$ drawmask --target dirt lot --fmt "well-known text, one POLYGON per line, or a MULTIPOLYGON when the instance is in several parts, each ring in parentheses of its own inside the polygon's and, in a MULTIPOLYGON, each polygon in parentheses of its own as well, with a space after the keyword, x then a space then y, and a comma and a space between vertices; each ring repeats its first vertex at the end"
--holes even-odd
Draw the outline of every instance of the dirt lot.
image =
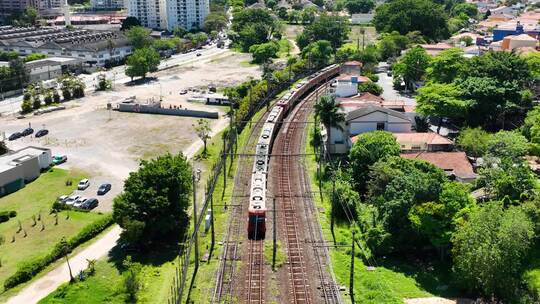
POLYGON ((185 95, 180 95, 179 90, 193 88, 206 89, 207 85, 211 84, 219 88, 236 84, 251 77, 259 77, 260 71, 258 67, 242 67, 239 63, 250 59, 247 55, 230 52, 208 60, 159 72, 154 75, 158 80, 135 86, 117 84, 113 91, 88 93, 85 98, 65 103, 66 110, 35 116, 31 115, 23 119, 17 119, 13 116, 0 118, 0 132, 5 132, 7 136, 26 127, 30 123, 36 132, 44 126, 50 131, 49 135, 39 139, 31 136, 7 143, 9 148, 16 149, 29 145, 44 146, 52 149, 53 154, 66 154, 69 160, 59 167, 79 169, 89 173, 92 186, 82 194, 87 197, 95 195, 98 184, 106 181, 112 183, 112 191, 100 199, 98 210, 111 210, 113 197, 121 191, 123 180, 137 167, 140 160, 150 158, 166 152, 176 153, 182 151, 190 156, 198 149, 197 138, 193 131, 194 118, 117 112, 105 110, 107 103, 117 103, 134 94, 138 100, 158 99, 162 93, 164 106, 175 105, 190 109, 197 109, 220 112, 220 119, 211 121, 212 127, 216 132, 228 124, 224 115, 227 109, 223 107, 191 103, 186 99, 200 93, 189 92, 185 95))

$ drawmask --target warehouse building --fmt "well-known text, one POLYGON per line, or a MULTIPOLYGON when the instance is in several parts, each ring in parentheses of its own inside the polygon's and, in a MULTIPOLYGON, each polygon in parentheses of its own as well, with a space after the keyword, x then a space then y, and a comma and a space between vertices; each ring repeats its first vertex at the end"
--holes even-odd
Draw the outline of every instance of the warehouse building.
POLYGON ((74 57, 79 59, 89 65, 105 66, 108 63, 120 62, 132 53, 132 47, 129 43, 128 39, 120 32, 114 31, 95 31, 84 29, 70 29, 58 27, 32 27, 28 28, 7 26, 0 28, 0 51, 14 51, 23 56, 33 53, 39 53, 46 54, 50 57, 54 56, 59 57, 74 57))
POLYGON ((0 157, 0 197, 16 191, 24 187, 26 183, 27 183, 38 178, 42 170, 46 169, 52 164, 52 157, 50 149, 31 146, 19 150, 0 157))

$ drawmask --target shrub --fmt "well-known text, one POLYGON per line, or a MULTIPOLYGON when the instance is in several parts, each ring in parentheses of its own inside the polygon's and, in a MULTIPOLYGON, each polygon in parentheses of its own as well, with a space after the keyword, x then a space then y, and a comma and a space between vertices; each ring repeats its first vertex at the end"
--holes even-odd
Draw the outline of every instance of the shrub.
POLYGON ((32 102, 31 100, 23 100, 22 104, 21 105, 21 109, 23 113, 27 113, 31 112, 33 107, 32 102))
POLYGON ((382 94, 383 90, 383 88, 377 84, 373 82, 365 82, 358 85, 358 90, 362 92, 368 92, 370 93, 378 96, 382 94))
POLYGON ((54 103, 59 103, 61 98, 59 94, 56 90, 54 90, 53 95, 53 99, 54 103))
MULTIPOLYGON (((59 241, 47 255, 34 259, 22 264, 17 270, 16 273, 9 277, 4 283, 4 288, 9 289, 29 280, 41 271, 47 266, 59 258, 63 257, 63 244, 59 241)), ((97 220, 83 228, 77 235, 68 240, 68 250, 71 251, 79 245, 91 239, 104 230, 113 223, 112 215, 108 215, 97 220)))
POLYGON ((48 105, 52 104, 53 100, 53 98, 51 94, 47 94, 44 98, 44 101, 46 105, 48 105))
POLYGON ((63 96, 65 101, 68 101, 72 99, 72 95, 69 89, 64 89, 62 90, 62 94, 63 96))
POLYGON ((0 223, 5 222, 6 222, 11 218, 15 217, 17 214, 17 212, 15 211, 4 211, 0 212, 0 223))
POLYGON ((32 107, 37 110, 38 109, 41 107, 41 98, 40 100, 39 96, 35 96, 33 100, 32 107))

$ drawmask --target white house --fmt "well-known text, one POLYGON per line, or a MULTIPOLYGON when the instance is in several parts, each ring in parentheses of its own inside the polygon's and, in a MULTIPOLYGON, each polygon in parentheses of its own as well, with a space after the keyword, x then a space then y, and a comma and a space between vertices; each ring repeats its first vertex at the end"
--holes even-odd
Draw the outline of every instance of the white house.
POLYGON ((368 82, 372 81, 368 77, 355 75, 346 74, 337 78, 336 83, 336 88, 335 93, 337 97, 348 97, 353 96, 358 94, 358 85, 362 83, 368 82))
POLYGON ((406 114, 393 110, 379 106, 369 105, 365 107, 361 107, 347 113, 345 118, 345 122, 342 126, 342 130, 332 127, 329 140, 331 153, 346 153, 352 144, 350 137, 363 133, 378 130, 383 130, 394 133, 406 133, 411 132, 412 121, 406 114))

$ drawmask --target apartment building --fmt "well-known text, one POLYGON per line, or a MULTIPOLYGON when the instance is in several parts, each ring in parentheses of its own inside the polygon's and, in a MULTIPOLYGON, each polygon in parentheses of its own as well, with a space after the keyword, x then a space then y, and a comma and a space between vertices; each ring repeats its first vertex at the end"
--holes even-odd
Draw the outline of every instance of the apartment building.
POLYGON ((97 10, 110 10, 123 9, 124 7, 124 0, 91 0, 90 2, 92 9, 97 10))
POLYGON ((0 19, 9 17, 11 15, 16 12, 24 11, 27 7, 33 7, 38 11, 41 16, 48 17, 59 16, 62 12, 62 5, 64 2, 64 0, 0 0, 0 19))
POLYGON ((127 0, 128 16, 136 17, 140 21, 143 26, 155 29, 169 30, 172 31, 177 27, 181 27, 190 30, 194 28, 202 28, 205 19, 209 12, 209 0, 127 0))

